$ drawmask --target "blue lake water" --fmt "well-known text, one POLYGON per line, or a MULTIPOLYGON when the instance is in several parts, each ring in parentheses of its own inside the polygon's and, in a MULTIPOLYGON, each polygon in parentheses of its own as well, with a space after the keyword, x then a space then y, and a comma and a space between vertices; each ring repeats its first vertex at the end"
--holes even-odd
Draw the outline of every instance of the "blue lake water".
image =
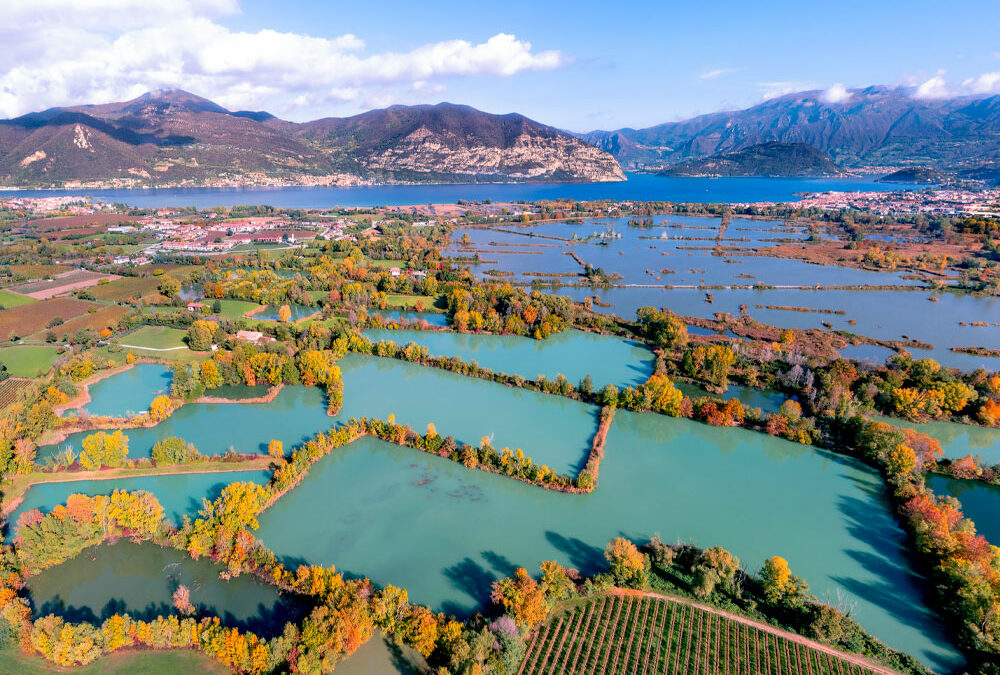
MULTIPOLYGON (((95 190, 17 190, 0 192, 3 196, 36 197, 79 195, 114 203, 118 202, 137 207, 192 206, 203 207, 264 204, 288 208, 322 208, 334 206, 364 206, 454 203, 459 200, 491 200, 501 202, 563 198, 582 200, 605 199, 628 200, 659 200, 708 203, 729 202, 796 201, 801 192, 886 190, 886 186, 864 178, 683 178, 630 173, 627 181, 610 183, 435 184, 346 187, 222 188, 180 188, 95 190)), ((893 189, 919 189, 926 186, 893 185, 893 189)))

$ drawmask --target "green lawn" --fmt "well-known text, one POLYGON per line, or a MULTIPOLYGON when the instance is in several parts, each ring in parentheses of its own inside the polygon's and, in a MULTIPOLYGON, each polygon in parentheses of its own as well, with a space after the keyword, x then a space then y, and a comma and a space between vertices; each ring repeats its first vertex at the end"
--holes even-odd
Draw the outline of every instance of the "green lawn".
POLYGON ((405 268, 407 262, 403 260, 389 260, 367 259, 366 263, 368 267, 379 268, 389 268, 394 267, 405 268))
POLYGON ((436 298, 431 296, 418 296, 404 295, 388 294, 386 298, 388 307, 395 309, 413 309, 417 302, 422 302, 425 310, 433 310, 436 298))
POLYGON ((49 371, 58 355, 59 351, 56 347, 48 346, 12 346, 0 348, 0 362, 6 366, 10 375, 18 377, 34 377, 49 371))
MULTIPOLYGON (((222 306, 221 317, 233 320, 239 319, 247 312, 256 308, 259 304, 251 301, 247 301, 230 299, 223 299, 219 301, 222 306)), ((206 299, 201 301, 210 307, 215 301, 206 299)))
POLYGON ((88 666, 70 669, 56 667, 38 656, 23 654, 15 644, 0 649, 0 673, 17 673, 21 675, 36 675, 56 673, 72 673, 76 675, 131 675, 139 673, 146 675, 175 675, 186 672, 193 673, 221 674, 232 672, 202 653, 191 650, 147 651, 129 651, 110 655, 99 659, 88 666))
POLYGON ((144 326, 139 329, 118 339, 121 344, 136 348, 150 351, 170 349, 180 347, 187 347, 183 339, 186 335, 185 331, 163 326, 144 326))
POLYGON ((0 289, 0 307, 5 308, 11 308, 32 303, 37 301, 36 299, 4 289, 0 289))

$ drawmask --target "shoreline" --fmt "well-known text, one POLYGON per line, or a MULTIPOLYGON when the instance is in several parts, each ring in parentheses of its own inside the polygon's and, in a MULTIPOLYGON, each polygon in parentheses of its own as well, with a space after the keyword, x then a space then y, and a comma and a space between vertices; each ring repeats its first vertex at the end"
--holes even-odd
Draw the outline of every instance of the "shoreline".
POLYGON ((98 382, 117 374, 125 372, 133 368, 139 362, 138 360, 130 364, 126 363, 116 367, 97 372, 86 378, 77 385, 79 389, 78 393, 72 398, 67 400, 67 402, 54 407, 53 410, 60 418, 64 412, 72 409, 79 410, 92 401, 89 392, 89 387, 98 382))
POLYGON ((42 474, 53 478, 29 481, 16 497, 5 503, 0 511, 0 519, 5 520, 23 501, 29 489, 36 485, 84 481, 103 481, 150 477, 164 475, 181 475, 235 472, 253 470, 259 465, 265 470, 273 459, 267 455, 244 455, 236 462, 208 459, 209 462, 224 465, 217 467, 209 467, 201 469, 187 468, 182 464, 159 467, 150 467, 144 472, 140 469, 100 469, 92 471, 65 471, 42 474), (140 471, 132 476, 128 473, 134 471, 140 471), (175 467, 180 470, 169 470, 175 467))
POLYGON ((284 388, 285 382, 270 386, 265 394, 257 397, 236 399, 221 397, 203 396, 189 403, 197 404, 230 404, 253 403, 271 403, 284 388))

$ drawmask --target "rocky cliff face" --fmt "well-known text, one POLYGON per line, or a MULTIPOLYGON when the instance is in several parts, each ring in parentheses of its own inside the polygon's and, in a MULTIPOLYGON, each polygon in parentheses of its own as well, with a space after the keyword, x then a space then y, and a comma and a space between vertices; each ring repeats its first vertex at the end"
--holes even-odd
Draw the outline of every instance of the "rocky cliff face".
POLYGON ((0 185, 64 185, 76 182, 144 185, 181 184, 338 183, 367 180, 402 181, 604 181, 625 179, 615 158, 578 138, 517 115, 491 115, 462 105, 398 106, 346 118, 332 118, 301 124, 283 121, 263 112, 231 112, 207 100, 182 91, 153 92, 127 102, 54 109, 0 122, 0 185))
POLYGON ((436 133, 422 126, 386 148, 363 156, 360 161, 367 169, 396 174, 402 176, 407 173, 459 177, 488 180, 504 179, 533 181, 538 180, 569 180, 592 182, 625 180, 624 172, 611 155, 565 134, 547 138, 523 132, 505 146, 490 145, 480 141, 469 141, 451 132, 436 133))

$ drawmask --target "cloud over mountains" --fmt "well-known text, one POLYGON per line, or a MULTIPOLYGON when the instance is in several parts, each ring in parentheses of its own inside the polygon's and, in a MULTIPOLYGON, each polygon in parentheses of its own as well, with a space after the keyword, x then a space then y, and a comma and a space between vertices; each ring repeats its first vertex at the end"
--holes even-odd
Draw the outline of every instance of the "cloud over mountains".
POLYGON ((355 102, 359 105, 405 98, 407 92, 440 91, 447 77, 504 77, 527 71, 557 68, 568 60, 560 51, 538 51, 512 34, 500 33, 480 43, 459 39, 429 43, 404 51, 369 52, 363 39, 352 34, 324 37, 265 29, 254 32, 233 31, 221 22, 239 11, 237 0, 181 0, 166 2, 143 0, 6 0, 0 7, 0 116, 7 117, 51 106, 94 100, 113 100, 133 97, 149 89, 180 87, 208 93, 228 108, 268 108, 280 113, 307 117, 334 103, 355 102))

